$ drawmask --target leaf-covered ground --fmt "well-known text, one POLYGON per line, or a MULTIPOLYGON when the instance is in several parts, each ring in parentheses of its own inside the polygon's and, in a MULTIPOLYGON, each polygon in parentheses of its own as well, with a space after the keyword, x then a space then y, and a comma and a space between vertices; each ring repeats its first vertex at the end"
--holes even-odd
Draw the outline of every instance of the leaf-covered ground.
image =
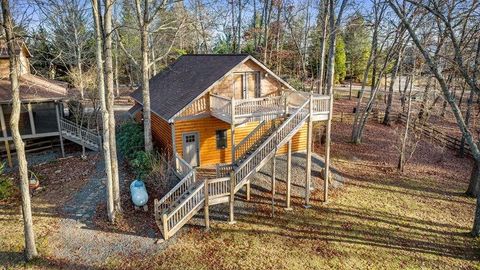
MULTIPOLYGON (((397 153, 392 143, 395 139, 395 127, 386 127, 372 122, 367 125, 362 145, 349 144, 351 124, 334 123, 332 153, 334 166, 348 181, 340 188, 331 190, 329 204, 323 205, 322 189, 318 189, 313 193, 312 207, 308 209, 303 208, 302 187, 297 185, 293 203, 294 211, 283 211, 284 187, 280 176, 276 201, 275 217, 271 217, 271 198, 268 180, 251 183, 254 188, 251 201, 236 201, 236 225, 230 225, 225 222, 228 213, 226 205, 213 208, 211 230, 205 233, 202 224, 187 226, 166 244, 158 245, 158 251, 145 254, 130 254, 112 255, 107 259, 92 265, 79 264, 55 259, 54 240, 49 236, 57 227, 57 208, 79 188, 93 169, 94 164, 77 160, 45 165, 45 175, 55 175, 58 165, 81 178, 77 181, 58 179, 66 189, 47 189, 34 198, 34 221, 40 253, 48 256, 28 264, 26 268, 45 269, 57 268, 72 269, 78 268, 97 269, 319 269, 480 269, 480 241, 468 236, 473 220, 474 200, 463 195, 468 183, 468 177, 472 165, 470 160, 458 158, 453 152, 444 150, 427 141, 420 143, 419 148, 403 174, 396 173, 397 153)), ((22 229, 18 206, 1 201, 0 206, 0 266, 8 265, 21 268, 22 229)), ((136 227, 123 230, 113 229, 111 234, 145 234, 136 227)), ((314 176, 315 187, 322 187, 322 180, 314 176)), ((298 173, 294 182, 303 183, 303 175, 298 173)), ((315 151, 321 155, 323 151, 322 146, 316 146, 315 151)), ((106 234, 109 227, 97 224, 106 234)), ((135 214, 127 209, 125 217, 135 214)), ((201 222, 202 214, 197 219, 201 222)))
MULTIPOLYGON (((458 158, 451 152, 443 153, 428 142, 422 142, 415 156, 407 166, 407 172, 402 175, 395 171, 397 155, 390 142, 394 137, 394 129, 375 124, 369 124, 362 145, 349 144, 350 125, 335 124, 333 149, 334 165, 349 181, 344 187, 334 191, 327 206, 322 204, 322 190, 316 190, 311 208, 303 209, 301 197, 294 200, 294 211, 288 213, 282 209, 281 199, 283 195, 281 190, 277 198, 280 203, 274 218, 270 216, 270 195, 267 183, 257 184, 262 187, 255 191, 251 202, 237 203, 237 223, 231 226, 224 221, 227 211, 223 208, 212 214, 218 218, 213 222, 211 232, 205 233, 202 226, 192 226, 182 231, 166 249, 146 257, 133 257, 128 260, 118 258, 111 260, 108 267, 117 268, 151 267, 161 269, 479 269, 480 243, 468 235, 473 220, 474 200, 463 195, 467 185, 471 161, 458 158)), ((317 146, 316 151, 321 153, 323 149, 317 146)))

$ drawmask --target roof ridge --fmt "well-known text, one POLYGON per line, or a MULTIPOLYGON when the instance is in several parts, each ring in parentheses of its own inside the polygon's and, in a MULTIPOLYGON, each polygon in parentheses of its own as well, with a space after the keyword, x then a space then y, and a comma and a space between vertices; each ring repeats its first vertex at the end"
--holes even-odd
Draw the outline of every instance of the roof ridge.
POLYGON ((250 54, 246 53, 242 53, 238 54, 234 53, 223 54, 219 54, 211 53, 212 54, 207 53, 204 53, 200 54, 186 54, 182 56, 250 56, 250 54))

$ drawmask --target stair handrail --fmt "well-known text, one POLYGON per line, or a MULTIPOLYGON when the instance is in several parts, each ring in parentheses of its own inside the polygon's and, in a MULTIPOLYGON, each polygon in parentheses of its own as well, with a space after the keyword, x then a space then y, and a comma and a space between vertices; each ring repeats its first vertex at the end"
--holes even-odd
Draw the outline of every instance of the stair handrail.
POLYGON ((172 234, 176 232, 180 227, 181 223, 186 222, 186 218, 189 216, 193 216, 195 210, 199 211, 198 210, 203 203, 205 199, 204 193, 205 187, 203 182, 196 187, 183 201, 168 213, 163 213, 163 226, 164 230, 163 234, 166 239, 172 234))
POLYGON ((234 163, 248 151, 254 142, 258 141, 271 127, 267 127, 267 130, 265 130, 266 124, 271 122, 269 122, 264 120, 256 127, 234 147, 235 159, 233 162, 234 163))
POLYGON ((88 141, 94 144, 98 144, 100 136, 100 135, 96 134, 90 130, 71 121, 64 118, 60 118, 61 127, 62 131, 65 130, 74 133, 74 135, 78 137, 88 141))
MULTIPOLYGON (((289 118, 280 125, 275 131, 275 132, 270 135, 250 156, 241 163, 238 167, 234 169, 235 181, 235 185, 237 189, 239 185, 240 187, 241 185, 241 181, 245 179, 242 179, 238 180, 237 175, 251 160, 257 156, 259 152, 275 139, 278 144, 278 138, 276 138, 276 137, 280 131, 288 125, 299 113, 303 111, 310 101, 310 99, 306 99, 302 105, 291 114, 289 118)), ((307 113, 306 118, 308 115, 307 113)), ((272 151, 275 150, 274 148, 272 151)), ((249 174, 248 172, 247 175, 249 174)))
POLYGON ((160 213, 163 213, 169 207, 169 203, 176 201, 179 197, 180 197, 190 188, 192 184, 196 182, 196 179, 195 170, 193 169, 185 175, 173 188, 160 199, 159 200, 155 200, 155 204, 157 209, 160 213))

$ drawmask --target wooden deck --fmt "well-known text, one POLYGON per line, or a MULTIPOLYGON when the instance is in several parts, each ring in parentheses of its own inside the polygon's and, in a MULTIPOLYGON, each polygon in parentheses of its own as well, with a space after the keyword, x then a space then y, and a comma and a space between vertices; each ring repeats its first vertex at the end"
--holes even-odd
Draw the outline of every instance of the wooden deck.
POLYGON ((212 94, 210 96, 210 111, 211 115, 225 122, 236 125, 254 121, 272 120, 289 114, 298 109, 300 104, 310 98, 312 102, 312 121, 328 121, 330 96, 319 95, 302 92, 293 92, 293 91, 280 96, 234 100, 234 99, 212 94))

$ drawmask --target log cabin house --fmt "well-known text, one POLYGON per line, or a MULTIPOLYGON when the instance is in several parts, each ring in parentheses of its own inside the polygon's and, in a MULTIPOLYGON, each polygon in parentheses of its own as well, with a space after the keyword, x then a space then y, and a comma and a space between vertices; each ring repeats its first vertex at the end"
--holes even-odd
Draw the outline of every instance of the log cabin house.
MULTIPOLYGON (((150 80, 150 92, 152 119, 152 136, 159 149, 174 159, 175 170, 180 179, 179 183, 162 198, 155 201, 155 215, 157 223, 166 240, 179 229, 201 208, 205 209, 205 220, 208 227, 208 205, 230 202, 230 222, 234 221, 233 203, 236 192, 244 186, 249 199, 251 176, 271 160, 275 163, 275 155, 288 153, 288 177, 287 208, 290 208, 290 186, 291 152, 307 151, 306 172, 306 187, 310 186, 312 126, 312 121, 331 121, 330 113, 332 104, 330 97, 297 91, 254 57, 242 54, 230 55, 184 55, 150 80), (216 179, 198 179, 196 171, 211 167, 216 167, 216 179)), ((142 121, 142 89, 138 89, 132 94, 135 104, 129 111, 138 122, 142 121)), ((306 205, 308 205, 310 188, 306 188, 306 205)), ((276 180, 272 171, 272 187, 276 180)))
MULTIPOLYGON (((59 137, 62 155, 64 155, 63 139, 67 139, 76 143, 85 145, 85 147, 94 150, 98 150, 100 137, 94 132, 81 128, 64 118, 64 103, 72 97, 69 93, 66 83, 56 81, 47 79, 31 74, 29 59, 31 55, 27 47, 23 41, 15 42, 15 51, 18 63, 19 85, 20 97, 22 105, 21 109, 19 126, 22 139, 28 144, 29 141, 47 139, 54 137, 59 137)), ((12 106, 11 85, 9 76, 10 72, 10 65, 8 52, 4 41, 0 41, 0 120, 1 132, 0 141, 3 142, 2 150, 6 155, 9 165, 12 166, 12 153, 14 150, 9 122, 12 106)))

